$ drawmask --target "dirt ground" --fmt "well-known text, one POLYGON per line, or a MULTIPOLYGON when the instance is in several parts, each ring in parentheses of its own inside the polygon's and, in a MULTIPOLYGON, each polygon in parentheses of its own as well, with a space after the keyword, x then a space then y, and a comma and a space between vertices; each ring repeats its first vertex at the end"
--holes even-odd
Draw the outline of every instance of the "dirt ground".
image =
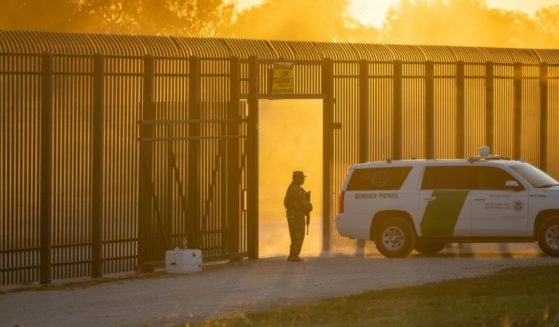
POLYGON ((279 305, 299 303, 319 299, 361 293, 366 291, 423 284, 437 281, 488 274, 506 268, 533 265, 558 264, 558 259, 543 257, 537 251, 502 253, 490 249, 484 253, 469 254, 458 256, 455 250, 447 249, 444 254, 433 257, 414 256, 404 259, 386 259, 376 256, 364 258, 354 257, 307 257, 303 263, 289 263, 282 257, 207 266, 203 272, 185 275, 163 275, 159 277, 146 279, 130 279, 87 286, 79 286, 54 290, 7 293, 0 295, 0 326, 157 326, 195 321, 207 318, 241 314, 248 311, 263 309, 279 305))

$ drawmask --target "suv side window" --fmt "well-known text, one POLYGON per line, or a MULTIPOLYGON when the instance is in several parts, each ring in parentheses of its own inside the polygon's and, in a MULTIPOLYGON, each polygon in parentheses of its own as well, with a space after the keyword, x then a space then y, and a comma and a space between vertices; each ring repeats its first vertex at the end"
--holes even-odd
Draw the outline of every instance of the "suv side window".
POLYGON ((347 187, 347 191, 383 190, 399 190, 411 170, 411 167, 387 167, 385 168, 374 168, 356 169, 353 173, 347 187))
POLYGON ((467 190, 476 188, 475 167, 469 166, 432 166, 427 168, 426 166, 421 187, 422 190, 435 190, 439 189, 456 190, 467 190))
POLYGON ((497 167, 463 166, 433 166, 431 167, 426 167, 425 170, 421 188, 423 190, 435 190, 439 189, 456 190, 507 190, 506 181, 517 180, 507 172, 497 167))
POLYGON ((486 190, 507 190, 511 188, 506 187, 506 182, 511 180, 518 181, 507 172, 502 169, 495 167, 476 167, 477 173, 477 177, 478 187, 475 189, 486 190))

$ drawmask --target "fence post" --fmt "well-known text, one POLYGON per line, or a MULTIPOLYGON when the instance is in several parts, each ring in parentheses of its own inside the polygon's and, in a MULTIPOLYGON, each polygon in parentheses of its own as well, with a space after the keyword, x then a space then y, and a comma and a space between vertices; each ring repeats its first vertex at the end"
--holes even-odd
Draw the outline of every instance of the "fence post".
POLYGON ((258 259, 259 255, 259 218, 258 214, 259 208, 258 199, 259 187, 258 183, 259 177, 258 171, 259 167, 258 157, 259 153, 258 136, 259 92, 260 94, 259 69, 260 69, 258 57, 252 56, 249 59, 249 86, 248 103, 249 107, 247 139, 248 147, 247 153, 248 161, 247 165, 248 173, 248 207, 247 238, 248 254, 250 259, 258 259))
MULTIPOLYGON (((175 158, 173 149, 174 143, 171 141, 167 141, 165 145, 166 157, 165 185, 164 204, 165 207, 161 224, 163 227, 163 233, 168 242, 166 242, 168 249, 173 249, 177 245, 184 245, 182 241, 174 241, 173 238, 173 200, 174 196, 173 195, 174 172, 175 158)), ((163 115, 164 119, 173 119, 173 116, 171 112, 171 106, 164 104, 159 107, 163 114, 158 116, 159 120, 163 115)), ((165 136, 169 139, 173 138, 174 134, 174 126, 170 124, 165 126, 165 136)))
POLYGON ((466 157, 465 150, 465 118, 466 120, 465 111, 465 66, 463 61, 458 61, 456 69, 456 98, 457 104, 456 131, 456 137, 455 158, 460 159, 466 157))
MULTIPOLYGON (((359 125, 359 162, 365 162, 369 161, 370 153, 370 126, 369 103, 369 63, 365 60, 360 61, 359 86, 359 119, 358 117, 359 125)), ((365 240, 357 240, 356 255, 358 256, 364 256, 365 240)))
POLYGON ((322 63, 322 93, 324 97, 323 102, 323 223, 323 230, 322 251, 325 255, 331 250, 330 229, 331 229, 330 222, 332 206, 331 207, 332 195, 332 186, 333 138, 333 123, 334 101, 334 88, 333 65, 332 59, 324 59, 322 63))
POLYGON ((363 59, 360 63, 359 96, 359 162, 365 162, 369 160, 370 137, 369 136, 370 132, 369 97, 369 63, 363 59))
POLYGON ((397 160, 402 160, 402 115, 403 101, 402 97, 403 93, 402 82, 403 77, 402 70, 402 63, 399 59, 393 62, 393 115, 392 138, 392 159, 397 160))
POLYGON ((522 136, 522 92, 523 94, 522 85, 522 64, 518 62, 514 64, 514 131, 514 159, 519 160, 522 155, 522 148, 521 144, 522 136))
POLYGON ((486 76, 485 80, 486 98, 486 145, 490 147, 492 151, 495 151, 494 146, 494 67, 492 62, 486 62, 486 76))
POLYGON ((92 148, 92 269, 91 274, 93 278, 97 278, 102 277, 102 235, 103 213, 103 199, 104 169, 103 165, 104 159, 104 61, 104 55, 99 54, 94 57, 93 105, 92 148))
POLYGON ((225 238, 228 242, 227 247, 228 249, 227 254, 234 260, 240 259, 239 255, 240 223, 240 183, 239 138, 236 137, 240 131, 239 125, 240 113, 240 95, 241 63, 239 57, 232 57, 230 60, 230 100, 227 117, 230 121, 227 126, 225 135, 232 137, 227 139, 227 197, 226 195, 227 203, 228 231, 223 233, 229 236, 225 238))
POLYGON ((51 238, 52 226, 52 193, 53 135, 53 56, 49 53, 44 53, 42 57, 41 103, 41 167, 40 174, 41 178, 40 195, 40 276, 40 284, 48 284, 52 282, 51 265, 51 250, 52 242, 51 238))
POLYGON ((548 63, 541 63, 540 66, 540 167, 547 171, 547 167, 548 141, 548 63))
POLYGON ((427 61, 425 64, 425 133, 424 138, 425 146, 425 154, 427 159, 435 159, 435 87, 434 78, 435 80, 434 63, 431 61, 427 61))
POLYGON ((188 208, 189 218, 188 216, 190 230, 188 234, 189 247, 194 248, 202 248, 202 239, 200 233, 201 205, 200 202, 200 152, 201 143, 200 139, 201 133, 201 127, 198 122, 201 118, 201 63, 200 58, 191 56, 189 66, 189 106, 188 119, 194 122, 188 126, 188 133, 189 141, 187 154, 188 160, 188 177, 187 181, 188 203, 188 208))
MULTIPOLYGON (((138 252, 138 265, 140 271, 149 270, 146 265, 149 261, 149 252, 152 247, 150 235, 152 227, 151 221, 152 213, 151 176, 152 167, 153 147, 151 141, 145 140, 153 137, 153 125, 149 124, 141 124, 139 128, 140 129, 139 166, 139 193, 138 214, 139 218, 138 225, 139 235, 138 252)), ((143 94, 142 120, 154 120, 153 96, 154 90, 154 58, 151 56, 144 56, 143 94)))

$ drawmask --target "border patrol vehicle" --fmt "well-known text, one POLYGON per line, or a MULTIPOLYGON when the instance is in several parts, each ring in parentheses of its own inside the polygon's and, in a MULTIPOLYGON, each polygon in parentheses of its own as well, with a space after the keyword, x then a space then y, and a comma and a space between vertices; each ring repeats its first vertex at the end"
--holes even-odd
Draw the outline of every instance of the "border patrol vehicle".
POLYGON ((405 257, 414 249, 421 254, 434 254, 440 252, 448 242, 537 242, 544 253, 555 257, 559 256, 559 183, 544 172, 527 163, 489 155, 489 147, 481 147, 480 156, 462 160, 417 160, 362 163, 350 167, 339 198, 339 212, 336 217, 336 228, 341 235, 351 238, 374 241, 379 252, 386 257, 405 257))

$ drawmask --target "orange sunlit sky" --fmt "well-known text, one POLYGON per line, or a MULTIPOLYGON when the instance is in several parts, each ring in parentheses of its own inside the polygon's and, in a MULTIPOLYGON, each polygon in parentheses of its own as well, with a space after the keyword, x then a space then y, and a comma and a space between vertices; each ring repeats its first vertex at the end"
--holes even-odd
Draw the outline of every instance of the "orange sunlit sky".
MULTIPOLYGON (((352 0, 348 10, 350 15, 359 22, 364 25, 378 28, 382 27, 386 15, 391 6, 393 6, 400 0, 352 0)), ((530 15, 533 15, 537 10, 550 5, 559 4, 559 0, 487 0, 488 5, 491 7, 509 10, 518 10, 530 15)), ((231 2, 237 2, 238 6, 237 8, 241 11, 251 7, 260 5, 267 0, 234 0, 231 2)))

